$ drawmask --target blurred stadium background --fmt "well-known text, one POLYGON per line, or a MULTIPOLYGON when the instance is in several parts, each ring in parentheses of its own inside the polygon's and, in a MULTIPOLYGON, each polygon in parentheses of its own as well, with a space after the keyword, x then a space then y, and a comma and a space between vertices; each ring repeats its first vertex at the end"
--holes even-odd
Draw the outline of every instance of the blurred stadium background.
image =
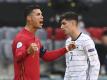
MULTIPOLYGON (((81 31, 85 33, 90 35, 93 39, 95 41, 97 50, 98 50, 98 54, 100 59, 101 64, 101 68, 100 73, 99 80, 107 80, 107 35, 103 35, 101 34, 105 31, 107 31, 107 0, 0 0, 0 80, 13 80, 13 73, 14 75, 13 68, 13 60, 12 55, 11 44, 13 39, 20 29, 24 27, 25 22, 23 12, 24 14, 24 8, 28 5, 29 5, 37 3, 43 8, 43 14, 45 19, 43 29, 38 30, 36 34, 37 34, 44 46, 49 50, 57 49, 58 48, 63 47, 65 42, 66 36, 60 28, 60 26, 58 23, 60 15, 64 12, 73 10, 79 14, 79 27, 81 31)), ((53 62, 47 63, 43 62, 42 60, 40 61, 41 65, 41 80, 63 80, 63 78, 65 70, 65 60, 64 56, 59 59, 53 62)))

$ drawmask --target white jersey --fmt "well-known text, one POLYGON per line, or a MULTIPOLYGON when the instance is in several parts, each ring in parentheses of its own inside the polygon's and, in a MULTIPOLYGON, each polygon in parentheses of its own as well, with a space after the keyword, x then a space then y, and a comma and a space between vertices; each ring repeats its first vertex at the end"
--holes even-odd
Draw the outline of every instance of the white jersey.
MULTIPOLYGON (((66 71, 65 73, 64 80, 97 80, 98 78, 100 67, 100 65, 96 49, 95 50, 95 46, 93 41, 88 35, 81 33, 78 37, 76 41, 75 39, 76 48, 74 50, 70 51, 66 54, 66 71)), ((69 38, 66 40, 66 46, 70 44, 72 40, 73 39, 69 38)))

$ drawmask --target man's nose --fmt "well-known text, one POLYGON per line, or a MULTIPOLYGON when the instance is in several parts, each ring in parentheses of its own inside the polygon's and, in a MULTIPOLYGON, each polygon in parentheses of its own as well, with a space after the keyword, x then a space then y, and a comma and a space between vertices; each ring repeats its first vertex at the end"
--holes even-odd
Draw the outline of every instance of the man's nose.
POLYGON ((63 25, 61 25, 61 29, 63 29, 63 25))
POLYGON ((41 16, 42 20, 44 18, 42 14, 41 16))

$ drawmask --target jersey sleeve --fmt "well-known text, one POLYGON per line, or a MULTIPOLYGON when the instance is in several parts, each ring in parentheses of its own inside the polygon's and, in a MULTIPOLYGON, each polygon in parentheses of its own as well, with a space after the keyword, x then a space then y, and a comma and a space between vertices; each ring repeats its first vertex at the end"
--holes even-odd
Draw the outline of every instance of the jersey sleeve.
POLYGON ((24 60, 28 54, 27 53, 27 49, 24 39, 20 38, 19 37, 15 43, 15 49, 14 53, 15 61, 19 62, 24 60))
POLYGON ((39 39, 40 47, 40 56, 44 61, 49 62, 57 59, 62 56, 66 53, 67 53, 67 52, 66 48, 60 48, 55 50, 49 51, 43 47, 43 46, 40 41, 39 39))
POLYGON ((92 41, 94 40, 89 40, 91 39, 87 40, 86 40, 84 44, 84 48, 87 56, 88 57, 88 61, 87 59, 89 68, 88 71, 87 76, 87 80, 97 80, 98 78, 100 68, 100 64, 97 52, 95 46, 94 42, 92 41))
POLYGON ((47 50, 42 47, 40 50, 41 56, 42 59, 47 62, 55 60, 60 57, 64 55, 67 51, 66 48, 62 48, 50 51, 47 50))

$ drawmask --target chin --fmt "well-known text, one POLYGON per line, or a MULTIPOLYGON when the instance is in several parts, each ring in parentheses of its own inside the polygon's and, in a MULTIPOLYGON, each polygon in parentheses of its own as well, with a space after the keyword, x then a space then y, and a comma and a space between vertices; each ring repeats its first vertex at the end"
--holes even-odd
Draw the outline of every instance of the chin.
POLYGON ((65 32, 66 35, 69 35, 67 34, 69 33, 65 32))
POLYGON ((41 29, 42 27, 43 26, 39 26, 38 29, 41 29))
POLYGON ((41 28, 42 28, 42 26, 38 26, 41 28))

